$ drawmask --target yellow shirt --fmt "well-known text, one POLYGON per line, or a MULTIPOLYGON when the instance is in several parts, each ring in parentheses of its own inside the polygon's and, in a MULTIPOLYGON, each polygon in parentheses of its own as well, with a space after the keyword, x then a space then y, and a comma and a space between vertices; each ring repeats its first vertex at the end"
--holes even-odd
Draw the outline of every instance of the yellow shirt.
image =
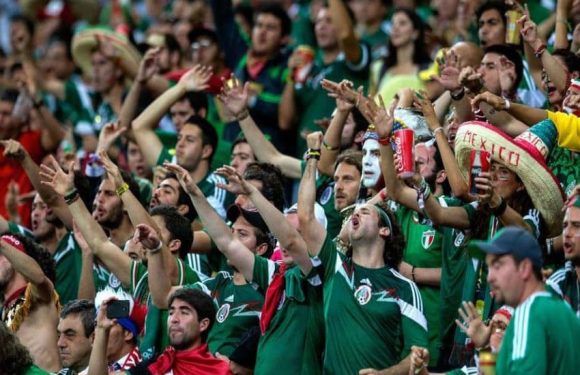
POLYGON ((575 152, 580 152, 580 118, 575 115, 562 112, 555 112, 547 111, 548 118, 555 124, 558 132, 558 145, 563 148, 569 149, 575 152))

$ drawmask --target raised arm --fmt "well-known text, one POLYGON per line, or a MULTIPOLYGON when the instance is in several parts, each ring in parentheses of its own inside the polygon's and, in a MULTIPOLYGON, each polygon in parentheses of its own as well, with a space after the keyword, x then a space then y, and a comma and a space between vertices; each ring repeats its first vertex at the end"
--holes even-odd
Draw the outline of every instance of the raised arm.
POLYGON ((219 186, 233 193, 238 193, 247 195, 258 210, 270 230, 279 241, 281 246, 290 253, 294 261, 300 268, 304 275, 308 275, 312 268, 312 264, 308 255, 306 243, 296 229, 292 226, 281 212, 270 202, 265 198, 255 186, 246 182, 241 175, 239 175, 233 167, 225 166, 215 172, 227 178, 228 184, 219 186))
POLYGON ((65 197, 70 210, 75 222, 87 243, 94 253, 117 278, 126 286, 130 285, 130 278, 131 260, 119 247, 110 241, 101 226, 95 221, 83 202, 79 197, 73 182, 74 177, 71 171, 74 165, 74 161, 69 164, 69 172, 65 173, 52 156, 47 164, 42 164, 40 174, 45 179, 43 183, 48 185, 54 189, 60 195, 65 197))
POLYGON ((308 252, 313 256, 318 255, 326 237, 326 229, 316 220, 315 213, 316 187, 315 184, 318 159, 317 152, 319 153, 322 140, 322 132, 315 132, 307 135, 307 144, 309 148, 306 167, 300 184, 298 196, 298 215, 300 232, 307 245, 308 252))
POLYGON ((81 271, 77 299, 86 299, 93 300, 96 295, 96 291, 93 273, 94 261, 94 256, 92 251, 88 244, 85 240, 78 226, 73 223, 74 237, 81 250, 82 254, 81 271))
POLYGON ((160 120, 173 104, 183 97, 189 91, 200 91, 207 88, 207 82, 212 74, 209 69, 196 65, 182 77, 176 85, 166 91, 152 103, 133 121, 132 126, 134 136, 137 143, 142 150, 147 150, 144 154, 147 164, 152 167, 156 165, 163 147, 161 142, 154 131, 160 120))
POLYGON ((31 257, 24 252, 15 248, 22 245, 16 237, 9 235, 5 235, 0 238, 0 253, 7 258, 14 270, 22 275, 26 280, 32 284, 32 292, 35 298, 42 301, 48 302, 52 300, 54 289, 53 284, 43 271, 39 264, 31 257))
POLYGON ((165 167, 178 176, 181 186, 187 191, 200 218, 210 236, 213 240, 220 251, 227 257, 231 264, 239 270, 249 282, 253 279, 254 254, 232 235, 232 231, 209 203, 197 185, 196 185, 187 171, 181 167, 175 164, 166 163, 165 167))
POLYGON ((46 184, 42 184, 39 172, 40 171, 39 167, 20 143, 14 140, 6 140, 4 141, 0 141, 0 143, 5 149, 4 154, 6 157, 16 160, 21 164, 33 186, 42 198, 45 203, 51 208, 59 219, 64 223, 67 228, 72 228, 72 217, 64 199, 46 184))
POLYGON ((496 111, 504 111, 518 120, 524 123, 525 125, 530 126, 539 122, 547 118, 547 112, 544 110, 531 107, 522 104, 514 103, 489 92, 484 92, 474 97, 472 101, 472 106, 476 107, 487 104, 491 108, 496 111))
POLYGON ((470 200, 468 192, 468 186, 460 170, 453 151, 450 146, 442 126, 438 120, 430 100, 422 95, 421 96, 415 95, 415 104, 422 112, 428 126, 435 136, 439 152, 441 156, 446 174, 448 180, 452 190, 453 196, 459 197, 464 200, 470 200))
POLYGON ((354 27, 346 7, 346 3, 342 0, 329 0, 328 3, 332 22, 337 33, 339 46, 341 50, 344 54, 347 61, 353 64, 358 63, 361 58, 361 52, 358 40, 354 31, 354 27))
POLYGON ((296 158, 281 153, 271 142, 267 140, 262 132, 249 114, 247 103, 248 99, 248 83, 242 86, 240 82, 236 77, 232 76, 231 80, 223 86, 222 93, 217 97, 224 105, 226 109, 239 123, 241 128, 257 159, 261 161, 270 163, 279 167, 284 175, 291 178, 300 178, 301 174, 300 161, 296 158))
MULTIPOLYGON (((380 160, 381 169, 387 190, 387 195, 392 199, 414 210, 419 211, 417 203, 417 194, 415 190, 405 185, 397 176, 394 166, 394 159, 390 141, 393 124, 393 118, 389 114, 383 103, 382 97, 379 96, 380 102, 380 106, 376 105, 372 100, 365 101, 364 111, 368 117, 372 119, 377 131, 379 138, 381 161, 380 160)), ((408 92, 400 96, 403 103, 409 100, 413 100, 412 92, 408 92)))
MULTIPOLYGON (((124 210, 128 213, 129 218, 134 227, 140 224, 145 224, 159 233, 160 229, 144 207, 129 189, 124 180, 117 165, 112 162, 104 151, 99 155, 109 178, 111 178, 117 191, 124 191, 119 195, 123 203, 124 210)), ((178 270, 170 250, 164 246, 161 250, 161 254, 164 259, 165 264, 167 268, 167 272, 170 277, 171 282, 177 282, 178 276, 178 270)))
POLYGON ((97 313, 94 340, 92 344, 92 348, 89 362, 88 375, 109 375, 107 363, 107 348, 109 339, 110 331, 116 322, 116 320, 107 318, 107 306, 115 299, 109 299, 102 302, 97 313))
POLYGON ((334 165, 338 155, 341 150, 342 135, 345 124, 356 102, 356 98, 352 94, 353 92, 358 95, 362 95, 362 86, 356 93, 352 88, 352 82, 345 80, 338 83, 327 80, 323 80, 320 85, 328 92, 330 96, 336 98, 336 111, 325 134, 322 143, 320 161, 318 165, 318 171, 322 174, 333 177, 334 173, 334 165))

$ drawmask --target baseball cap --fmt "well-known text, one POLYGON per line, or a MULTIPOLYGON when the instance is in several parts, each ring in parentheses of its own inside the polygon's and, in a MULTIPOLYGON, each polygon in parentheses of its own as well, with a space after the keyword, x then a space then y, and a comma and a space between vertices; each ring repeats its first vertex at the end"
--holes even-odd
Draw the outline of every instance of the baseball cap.
POLYGON ((253 226, 261 230, 265 233, 271 232, 261 216, 258 211, 244 209, 237 204, 233 204, 228 208, 227 215, 227 219, 232 223, 236 221, 240 215, 253 226))
POLYGON ((511 226, 504 228, 497 232, 492 241, 476 241, 475 245, 486 253, 498 255, 511 255, 520 260, 526 259, 530 259, 534 266, 540 268, 543 264, 542 251, 538 242, 534 236, 528 231, 519 227, 511 226))

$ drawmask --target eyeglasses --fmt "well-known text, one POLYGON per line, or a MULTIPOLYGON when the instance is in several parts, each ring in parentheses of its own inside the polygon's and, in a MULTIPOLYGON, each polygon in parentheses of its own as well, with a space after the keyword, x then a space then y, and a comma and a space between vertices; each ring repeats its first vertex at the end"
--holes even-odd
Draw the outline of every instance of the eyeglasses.
POLYGON ((213 45, 213 44, 214 43, 209 40, 202 40, 192 43, 191 46, 192 50, 194 51, 198 50, 202 48, 207 48, 213 45))

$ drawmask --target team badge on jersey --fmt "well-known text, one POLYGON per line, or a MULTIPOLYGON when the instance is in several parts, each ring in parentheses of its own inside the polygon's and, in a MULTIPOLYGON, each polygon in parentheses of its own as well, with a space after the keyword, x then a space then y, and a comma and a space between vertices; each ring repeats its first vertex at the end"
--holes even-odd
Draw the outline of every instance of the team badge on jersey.
POLYGON ((372 295, 372 291, 370 286, 366 285, 360 285, 356 290, 354 294, 354 296, 360 305, 366 305, 370 300, 372 295))
POLYGON ((333 187, 331 186, 327 186, 322 193, 320 199, 319 203, 322 205, 325 205, 330 199, 332 195, 333 191, 333 187))
POLYGON ((111 288, 115 289, 121 286, 121 283, 119 279, 112 273, 110 273, 108 283, 111 288))
POLYGON ((229 314, 230 310, 230 304, 226 303, 219 308, 219 309, 216 314, 216 319, 219 323, 223 323, 227 318, 229 314))
POLYGON ((421 240, 422 247, 426 250, 431 246, 434 241, 436 232, 434 231, 436 230, 427 230, 423 232, 421 240))
MULTIPOLYGON (((459 247, 463 244, 465 236, 463 232, 459 232, 455 237, 454 245, 455 247, 459 247)), ((455 230, 454 231, 455 233, 455 230)))

